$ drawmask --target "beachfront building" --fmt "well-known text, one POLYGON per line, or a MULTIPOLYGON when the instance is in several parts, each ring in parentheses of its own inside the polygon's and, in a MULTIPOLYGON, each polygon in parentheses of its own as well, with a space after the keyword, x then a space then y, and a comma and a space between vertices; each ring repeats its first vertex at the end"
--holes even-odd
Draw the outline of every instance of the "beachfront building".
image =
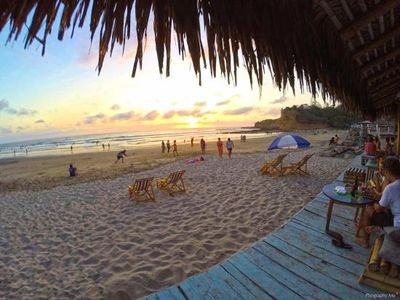
POLYGON ((360 132, 360 136, 362 141, 365 141, 368 135, 377 136, 382 140, 383 140, 387 137, 391 138, 392 137, 396 137, 397 135, 397 130, 396 121, 393 117, 392 120, 379 120, 375 122, 368 121, 364 121, 360 123, 357 127, 358 128, 360 132))

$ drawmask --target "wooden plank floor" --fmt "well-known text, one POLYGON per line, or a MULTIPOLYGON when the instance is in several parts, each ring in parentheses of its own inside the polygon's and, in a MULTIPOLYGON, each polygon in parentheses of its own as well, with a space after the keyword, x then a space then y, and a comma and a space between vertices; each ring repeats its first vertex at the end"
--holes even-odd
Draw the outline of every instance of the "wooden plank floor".
MULTIPOLYGON (((358 284, 358 280, 368 256, 369 251, 354 244, 355 230, 355 225, 353 221, 355 210, 347 207, 334 206, 330 228, 342 234, 346 242, 354 245, 352 250, 338 248, 332 245, 331 239, 324 231, 326 219, 327 203, 327 198, 320 193, 286 224, 245 250, 237 253, 224 262, 211 268, 206 272, 195 275, 177 285, 148 296, 146 299, 303 299, 365 299, 367 294, 381 294, 378 290, 358 284)), ((352 167, 359 167, 359 156, 351 163, 352 167)), ((343 177, 339 175, 338 180, 343 177)))

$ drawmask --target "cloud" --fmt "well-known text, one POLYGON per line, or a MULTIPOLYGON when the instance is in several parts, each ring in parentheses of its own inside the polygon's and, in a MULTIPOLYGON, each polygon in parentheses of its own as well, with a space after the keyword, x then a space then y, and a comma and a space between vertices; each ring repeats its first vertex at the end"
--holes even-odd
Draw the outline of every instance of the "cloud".
POLYGON ((203 113, 197 109, 193 110, 186 110, 170 111, 166 112, 163 116, 164 119, 169 119, 175 116, 176 115, 182 117, 190 117, 188 116, 195 117, 200 117, 205 114, 203 113))
POLYGON ((225 100, 221 101, 216 103, 216 106, 222 106, 227 105, 233 101, 238 100, 240 98, 240 94, 235 94, 231 96, 225 100))
POLYGON ((0 127, 0 133, 3 134, 7 134, 12 133, 12 130, 9 128, 0 127))
POLYGON ((253 107, 243 107, 241 108, 240 108, 232 110, 224 111, 224 114, 231 115, 237 115, 246 114, 252 111, 253 109, 253 107))
POLYGON ((232 101, 228 100, 226 100, 216 103, 216 106, 223 106, 228 104, 232 101))
POLYGON ((28 116, 26 115, 32 116, 36 114, 38 113, 36 112, 38 111, 29 109, 21 108, 18 110, 17 110, 13 108, 7 108, 5 111, 10 114, 12 114, 20 116, 28 116))
POLYGON ((38 120, 37 120, 33 123, 37 124, 44 123, 46 122, 42 119, 38 120))
POLYGON ((1 100, 0 101, 0 111, 1 111, 9 107, 9 104, 7 100, 3 99, 1 100))
POLYGON ((128 112, 116 114, 112 117, 111 118, 112 121, 123 121, 132 119, 135 115, 133 111, 130 111, 128 112))
POLYGON ((85 117, 83 121, 84 124, 94 124, 97 120, 101 120, 106 118, 105 114, 101 113, 91 116, 85 117))
POLYGON ((152 120, 156 119, 159 115, 160 114, 156 111, 154 110, 146 114, 143 118, 143 120, 152 120))
POLYGON ((194 105, 196 107, 203 107, 207 105, 207 102, 205 101, 201 101, 203 102, 195 102, 194 105))
POLYGON ((28 115, 34 115, 38 112, 37 111, 29 109, 23 108, 17 109, 10 107, 8 100, 3 99, 1 100, 0 101, 0 110, 13 115, 23 116, 28 115))
POLYGON ((270 102, 273 104, 278 104, 287 102, 289 99, 289 98, 283 95, 282 96, 270 102))
POLYGON ((22 131, 26 129, 29 129, 29 126, 26 127, 18 126, 17 129, 18 132, 22 131))
POLYGON ((120 110, 120 106, 117 104, 115 104, 111 106, 110 109, 115 111, 116 110, 120 110))
POLYGON ((170 111, 166 112, 163 116, 164 119, 169 119, 173 117, 176 113, 175 111, 170 111))

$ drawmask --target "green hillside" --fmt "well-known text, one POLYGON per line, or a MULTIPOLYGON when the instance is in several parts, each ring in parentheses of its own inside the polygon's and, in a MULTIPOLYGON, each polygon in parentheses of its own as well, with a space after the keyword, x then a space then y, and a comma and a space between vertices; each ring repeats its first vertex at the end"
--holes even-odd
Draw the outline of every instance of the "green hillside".
POLYGON ((255 127, 264 130, 282 130, 282 131, 315 129, 328 127, 344 129, 349 128, 351 124, 362 120, 360 115, 344 111, 341 107, 322 107, 315 105, 304 105, 296 106, 288 107, 281 109, 281 116, 277 119, 268 119, 261 121, 255 123, 255 127))

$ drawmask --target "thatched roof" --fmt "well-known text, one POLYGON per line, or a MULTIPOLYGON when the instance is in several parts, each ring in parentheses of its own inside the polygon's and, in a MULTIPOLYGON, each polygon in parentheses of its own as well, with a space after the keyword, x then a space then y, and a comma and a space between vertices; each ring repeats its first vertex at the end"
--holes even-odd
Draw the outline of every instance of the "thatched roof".
POLYGON ((196 73, 201 81, 201 64, 207 62, 211 73, 215 76, 217 72, 217 63, 227 79, 236 81, 236 74, 239 63, 239 56, 242 55, 251 80, 255 79, 258 84, 262 83, 267 68, 272 72, 276 84, 279 88, 294 87, 296 76, 302 89, 307 89, 315 95, 319 93, 325 98, 329 97, 348 108, 372 115, 377 109, 388 108, 398 101, 397 94, 400 82, 400 0, 166 0, 13 0, 0 0, 0 31, 8 30, 10 40, 19 38, 24 27, 28 26, 29 32, 25 40, 26 48, 36 39, 43 43, 43 51, 49 33, 53 30, 58 30, 58 38, 63 40, 66 29, 85 26, 88 22, 94 39, 99 32, 99 57, 98 66, 100 71, 106 54, 112 52, 115 43, 124 45, 134 31, 135 22, 138 46, 133 68, 133 76, 138 66, 142 67, 143 46, 150 14, 154 13, 153 25, 160 72, 170 73, 170 52, 172 30, 177 34, 178 48, 181 53, 189 52, 196 73), (59 24, 54 24, 58 12, 62 15, 59 24), (202 42, 201 32, 205 32, 206 44, 202 42))

